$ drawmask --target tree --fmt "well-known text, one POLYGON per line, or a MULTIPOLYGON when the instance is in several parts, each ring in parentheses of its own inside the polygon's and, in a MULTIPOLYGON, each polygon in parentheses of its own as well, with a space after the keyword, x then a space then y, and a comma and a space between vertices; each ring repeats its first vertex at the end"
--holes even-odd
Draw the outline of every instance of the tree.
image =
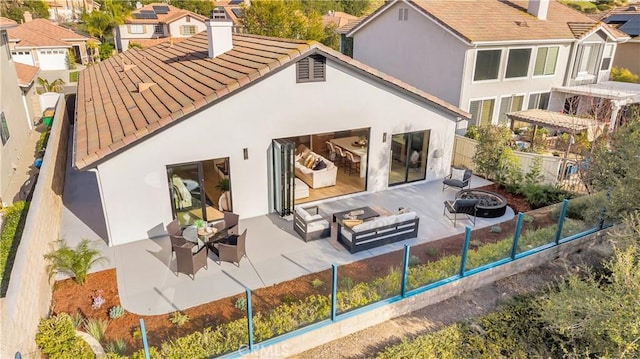
POLYGON ((92 265, 109 260, 107 257, 101 256, 99 251, 90 247, 90 242, 86 239, 82 239, 75 249, 70 248, 64 240, 59 241, 61 247, 49 253, 44 255, 45 260, 50 261, 49 269, 50 277, 57 272, 63 272, 72 276, 76 282, 82 285, 86 280, 87 274, 92 265))
POLYGON ((640 115, 635 113, 635 117, 625 124, 616 128, 610 137, 604 136, 594 143, 592 152, 587 159, 588 168, 584 174, 585 183, 591 191, 608 191, 610 199, 605 206, 609 216, 620 219, 632 212, 640 210, 640 115))
POLYGON ((50 82, 47 80, 40 77, 38 77, 37 81, 39 85, 43 87, 44 92, 62 92, 63 86, 65 83, 65 81, 61 79, 57 79, 52 82, 50 82))
POLYGON ((633 73, 626 68, 622 68, 612 67, 610 74, 610 80, 615 81, 621 82, 638 83, 639 81, 639 76, 633 73))
POLYGON ((202 15, 208 18, 211 12, 215 6, 212 1, 192 0, 171 0, 170 4, 175 7, 191 11, 198 14, 202 15))
POLYGON ((285 38, 312 40, 321 41, 325 36, 324 30, 320 14, 314 11, 306 15, 304 13, 296 2, 275 1, 265 0, 254 0, 249 7, 243 7, 243 14, 241 21, 248 32, 252 34, 285 38))
POLYGON ((100 60, 105 60, 109 58, 113 55, 114 46, 113 43, 108 42, 104 42, 100 44, 99 49, 99 56, 100 60))
POLYGON ((509 159, 510 156, 502 155, 508 146, 511 135, 509 128, 501 126, 491 125, 487 125, 478 127, 479 137, 479 142, 473 160, 477 167, 478 172, 484 175, 489 179, 494 179, 498 178, 500 169, 507 166, 504 161, 509 159))
POLYGON ((20 23, 24 22, 24 12, 29 10, 34 18, 49 18, 48 6, 46 2, 39 0, 26 1, 16 0, 4 0, 0 2, 0 15, 8 18, 20 23))
POLYGON ((99 10, 95 10, 89 13, 85 12, 82 13, 81 18, 84 24, 84 30, 91 35, 100 38, 100 40, 104 42, 108 34, 111 34, 114 28, 119 25, 124 23, 125 20, 129 15, 131 11, 130 4, 123 1, 105 0, 102 4, 99 10))
POLYGON ((41 18, 45 19, 49 18, 49 9, 48 5, 45 1, 37 0, 31 0, 29 1, 25 1, 23 6, 27 8, 31 13, 34 18, 41 18))

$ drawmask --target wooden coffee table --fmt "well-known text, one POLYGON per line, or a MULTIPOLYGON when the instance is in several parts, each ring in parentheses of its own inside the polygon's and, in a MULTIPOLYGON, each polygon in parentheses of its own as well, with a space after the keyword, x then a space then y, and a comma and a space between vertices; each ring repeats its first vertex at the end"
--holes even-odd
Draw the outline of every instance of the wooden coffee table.
POLYGON ((354 216, 350 219, 357 219, 365 221, 372 218, 379 216, 379 213, 369 207, 362 207, 353 209, 341 212, 333 213, 333 222, 341 221, 345 219, 350 214, 354 212, 362 212, 354 216))

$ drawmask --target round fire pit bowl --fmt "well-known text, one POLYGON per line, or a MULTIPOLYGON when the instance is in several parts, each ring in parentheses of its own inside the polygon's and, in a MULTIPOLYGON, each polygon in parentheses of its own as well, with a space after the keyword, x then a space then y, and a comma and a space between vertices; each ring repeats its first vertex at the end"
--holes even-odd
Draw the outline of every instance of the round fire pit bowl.
POLYGON ((457 193, 455 197, 457 199, 478 199, 479 201, 477 207, 477 217, 486 218, 494 218, 503 216, 505 214, 507 205, 507 200, 502 196, 496 193, 484 190, 476 189, 468 189, 466 190, 462 190, 457 193))

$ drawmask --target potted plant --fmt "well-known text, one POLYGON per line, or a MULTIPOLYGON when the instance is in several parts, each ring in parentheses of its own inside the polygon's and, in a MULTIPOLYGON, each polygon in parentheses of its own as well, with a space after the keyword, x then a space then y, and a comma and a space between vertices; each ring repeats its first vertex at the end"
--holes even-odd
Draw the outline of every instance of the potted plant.
POLYGON ((219 198, 219 202, 223 200, 226 202, 224 202, 225 206, 223 206, 219 203, 219 207, 224 207, 225 210, 229 210, 231 209, 230 204, 230 184, 229 179, 225 178, 222 178, 215 187, 220 191, 221 191, 221 195, 219 198))

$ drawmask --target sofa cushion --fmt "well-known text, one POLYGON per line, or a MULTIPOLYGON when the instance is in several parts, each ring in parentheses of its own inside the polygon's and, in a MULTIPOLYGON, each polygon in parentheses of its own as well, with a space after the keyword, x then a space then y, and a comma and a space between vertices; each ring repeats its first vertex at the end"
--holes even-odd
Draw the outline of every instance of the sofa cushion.
POLYGON ((322 220, 320 221, 312 222, 307 225, 307 233, 312 232, 324 230, 328 228, 329 228, 329 222, 326 220, 322 220))
POLYGON ((303 220, 307 221, 312 217, 304 208, 298 206, 294 208, 296 212, 303 220))

